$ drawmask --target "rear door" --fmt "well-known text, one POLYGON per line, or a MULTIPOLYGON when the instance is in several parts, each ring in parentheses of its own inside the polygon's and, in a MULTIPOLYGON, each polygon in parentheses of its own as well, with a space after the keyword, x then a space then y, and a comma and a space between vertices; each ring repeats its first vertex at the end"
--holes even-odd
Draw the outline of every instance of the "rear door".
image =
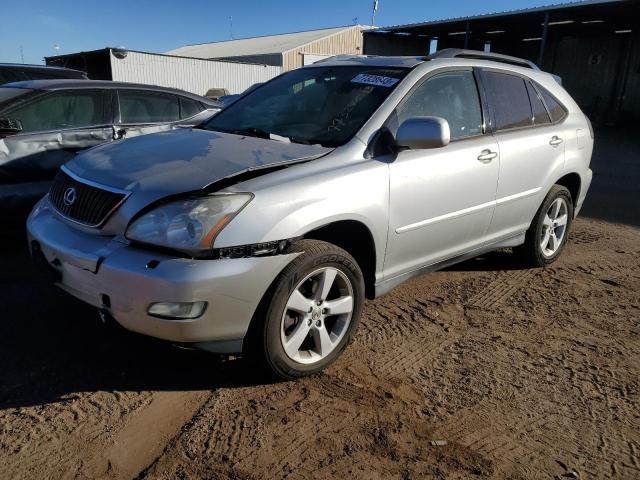
POLYGON ((194 125, 202 121, 201 115, 205 108, 199 101, 167 92, 147 90, 127 89, 119 89, 117 94, 118 100, 117 108, 118 116, 116 131, 116 138, 128 137, 172 129, 179 125, 194 125))
POLYGON ((500 172, 496 198, 496 208, 488 235, 493 238, 503 238, 518 234, 526 230, 539 206, 546 195, 550 178, 562 170, 564 163, 564 133, 560 117, 553 122, 549 112, 542 100, 542 96, 535 85, 527 78, 510 72, 493 69, 483 69, 482 81, 492 115, 492 125, 500 153, 500 172))
POLYGON ((500 159, 496 142, 492 135, 485 131, 480 97, 473 71, 469 68, 443 71, 432 74, 414 88, 400 104, 388 128, 394 134, 398 125, 408 118, 420 116, 435 116, 447 119, 451 132, 451 143, 443 148, 401 151, 388 159, 390 176, 390 197, 388 247, 385 262, 385 278, 390 278, 409 271, 447 259, 482 245, 493 213, 500 159))

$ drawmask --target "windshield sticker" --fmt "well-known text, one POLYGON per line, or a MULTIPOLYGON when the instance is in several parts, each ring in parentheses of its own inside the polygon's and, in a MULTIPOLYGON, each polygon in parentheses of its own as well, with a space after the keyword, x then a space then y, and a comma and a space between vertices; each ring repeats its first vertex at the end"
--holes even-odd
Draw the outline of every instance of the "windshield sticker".
POLYGON ((387 87, 387 88, 391 87, 397 83, 400 79, 390 77, 368 74, 359 74, 350 81, 353 83, 357 83, 378 86, 387 87))

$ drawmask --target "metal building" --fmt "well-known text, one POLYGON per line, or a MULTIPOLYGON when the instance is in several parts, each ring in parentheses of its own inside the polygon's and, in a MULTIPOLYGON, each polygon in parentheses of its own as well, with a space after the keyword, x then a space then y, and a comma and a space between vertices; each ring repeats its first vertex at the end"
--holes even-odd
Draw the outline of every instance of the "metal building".
POLYGON ((535 8, 387 27, 364 32, 364 53, 378 55, 424 55, 434 48, 441 49, 450 47, 492 51, 526 58, 535 62, 544 70, 557 74, 562 78, 563 84, 594 122, 603 123, 617 123, 631 120, 640 122, 640 0, 593 0, 535 8))
POLYGON ((45 58, 47 65, 61 66, 86 71, 89 78, 138 83, 176 88, 202 95, 212 88, 226 88, 231 93, 240 93, 253 84, 267 81, 283 72, 281 67, 270 65, 207 60, 199 58, 192 58, 110 48, 76 53, 45 58))
POLYGON ((346 54, 356 55, 362 53, 362 31, 368 27, 357 25, 347 26, 290 33, 200 44, 184 46, 167 52, 167 54, 208 59, 229 60, 240 62, 263 63, 269 65, 282 67, 285 72, 333 55, 346 54))

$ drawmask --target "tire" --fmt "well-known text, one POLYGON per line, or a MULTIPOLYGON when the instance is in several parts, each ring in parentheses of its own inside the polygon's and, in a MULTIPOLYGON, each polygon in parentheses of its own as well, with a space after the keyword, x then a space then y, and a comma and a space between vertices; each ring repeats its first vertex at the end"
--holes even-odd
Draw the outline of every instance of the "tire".
POLYGON ((293 244, 285 253, 302 252, 277 277, 265 295, 254 317, 246 342, 245 355, 280 379, 295 379, 319 372, 335 361, 353 338, 360 320, 364 299, 364 282, 361 270, 351 255, 333 244, 316 240, 301 240, 293 244), (332 285, 324 301, 317 299, 322 297, 320 286, 333 276, 332 285), (348 295, 352 298, 351 314, 330 315, 332 307, 341 312, 349 307, 348 295), (305 337, 296 353, 296 342, 305 337), (322 329, 327 332, 330 343, 326 342, 327 337, 321 333, 322 329), (308 305, 312 312, 301 313, 308 305), (298 310, 291 310, 292 305, 298 310))
POLYGON ((526 233, 524 244, 516 250, 520 255, 526 265, 536 267, 546 267, 557 260, 565 247, 574 212, 572 197, 568 189, 560 185, 554 185, 545 198, 526 233), (550 208, 560 205, 558 219, 552 218, 554 213, 550 208), (566 221, 560 234, 563 211, 566 216, 566 221), (549 230, 549 221, 552 227, 550 236, 546 235, 549 230), (547 247, 543 248, 544 239, 548 239, 547 247), (552 236, 559 241, 554 244, 552 236), (556 225, 555 221, 560 219, 560 223, 556 225))

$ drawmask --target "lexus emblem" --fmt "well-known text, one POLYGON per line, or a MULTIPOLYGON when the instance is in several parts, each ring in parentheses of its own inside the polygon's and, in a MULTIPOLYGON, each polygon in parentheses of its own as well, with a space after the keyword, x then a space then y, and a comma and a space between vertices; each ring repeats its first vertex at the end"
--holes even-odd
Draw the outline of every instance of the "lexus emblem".
POLYGON ((69 206, 73 205, 76 200, 77 193, 75 188, 72 187, 67 189, 64 193, 63 197, 63 201, 64 205, 69 206))

